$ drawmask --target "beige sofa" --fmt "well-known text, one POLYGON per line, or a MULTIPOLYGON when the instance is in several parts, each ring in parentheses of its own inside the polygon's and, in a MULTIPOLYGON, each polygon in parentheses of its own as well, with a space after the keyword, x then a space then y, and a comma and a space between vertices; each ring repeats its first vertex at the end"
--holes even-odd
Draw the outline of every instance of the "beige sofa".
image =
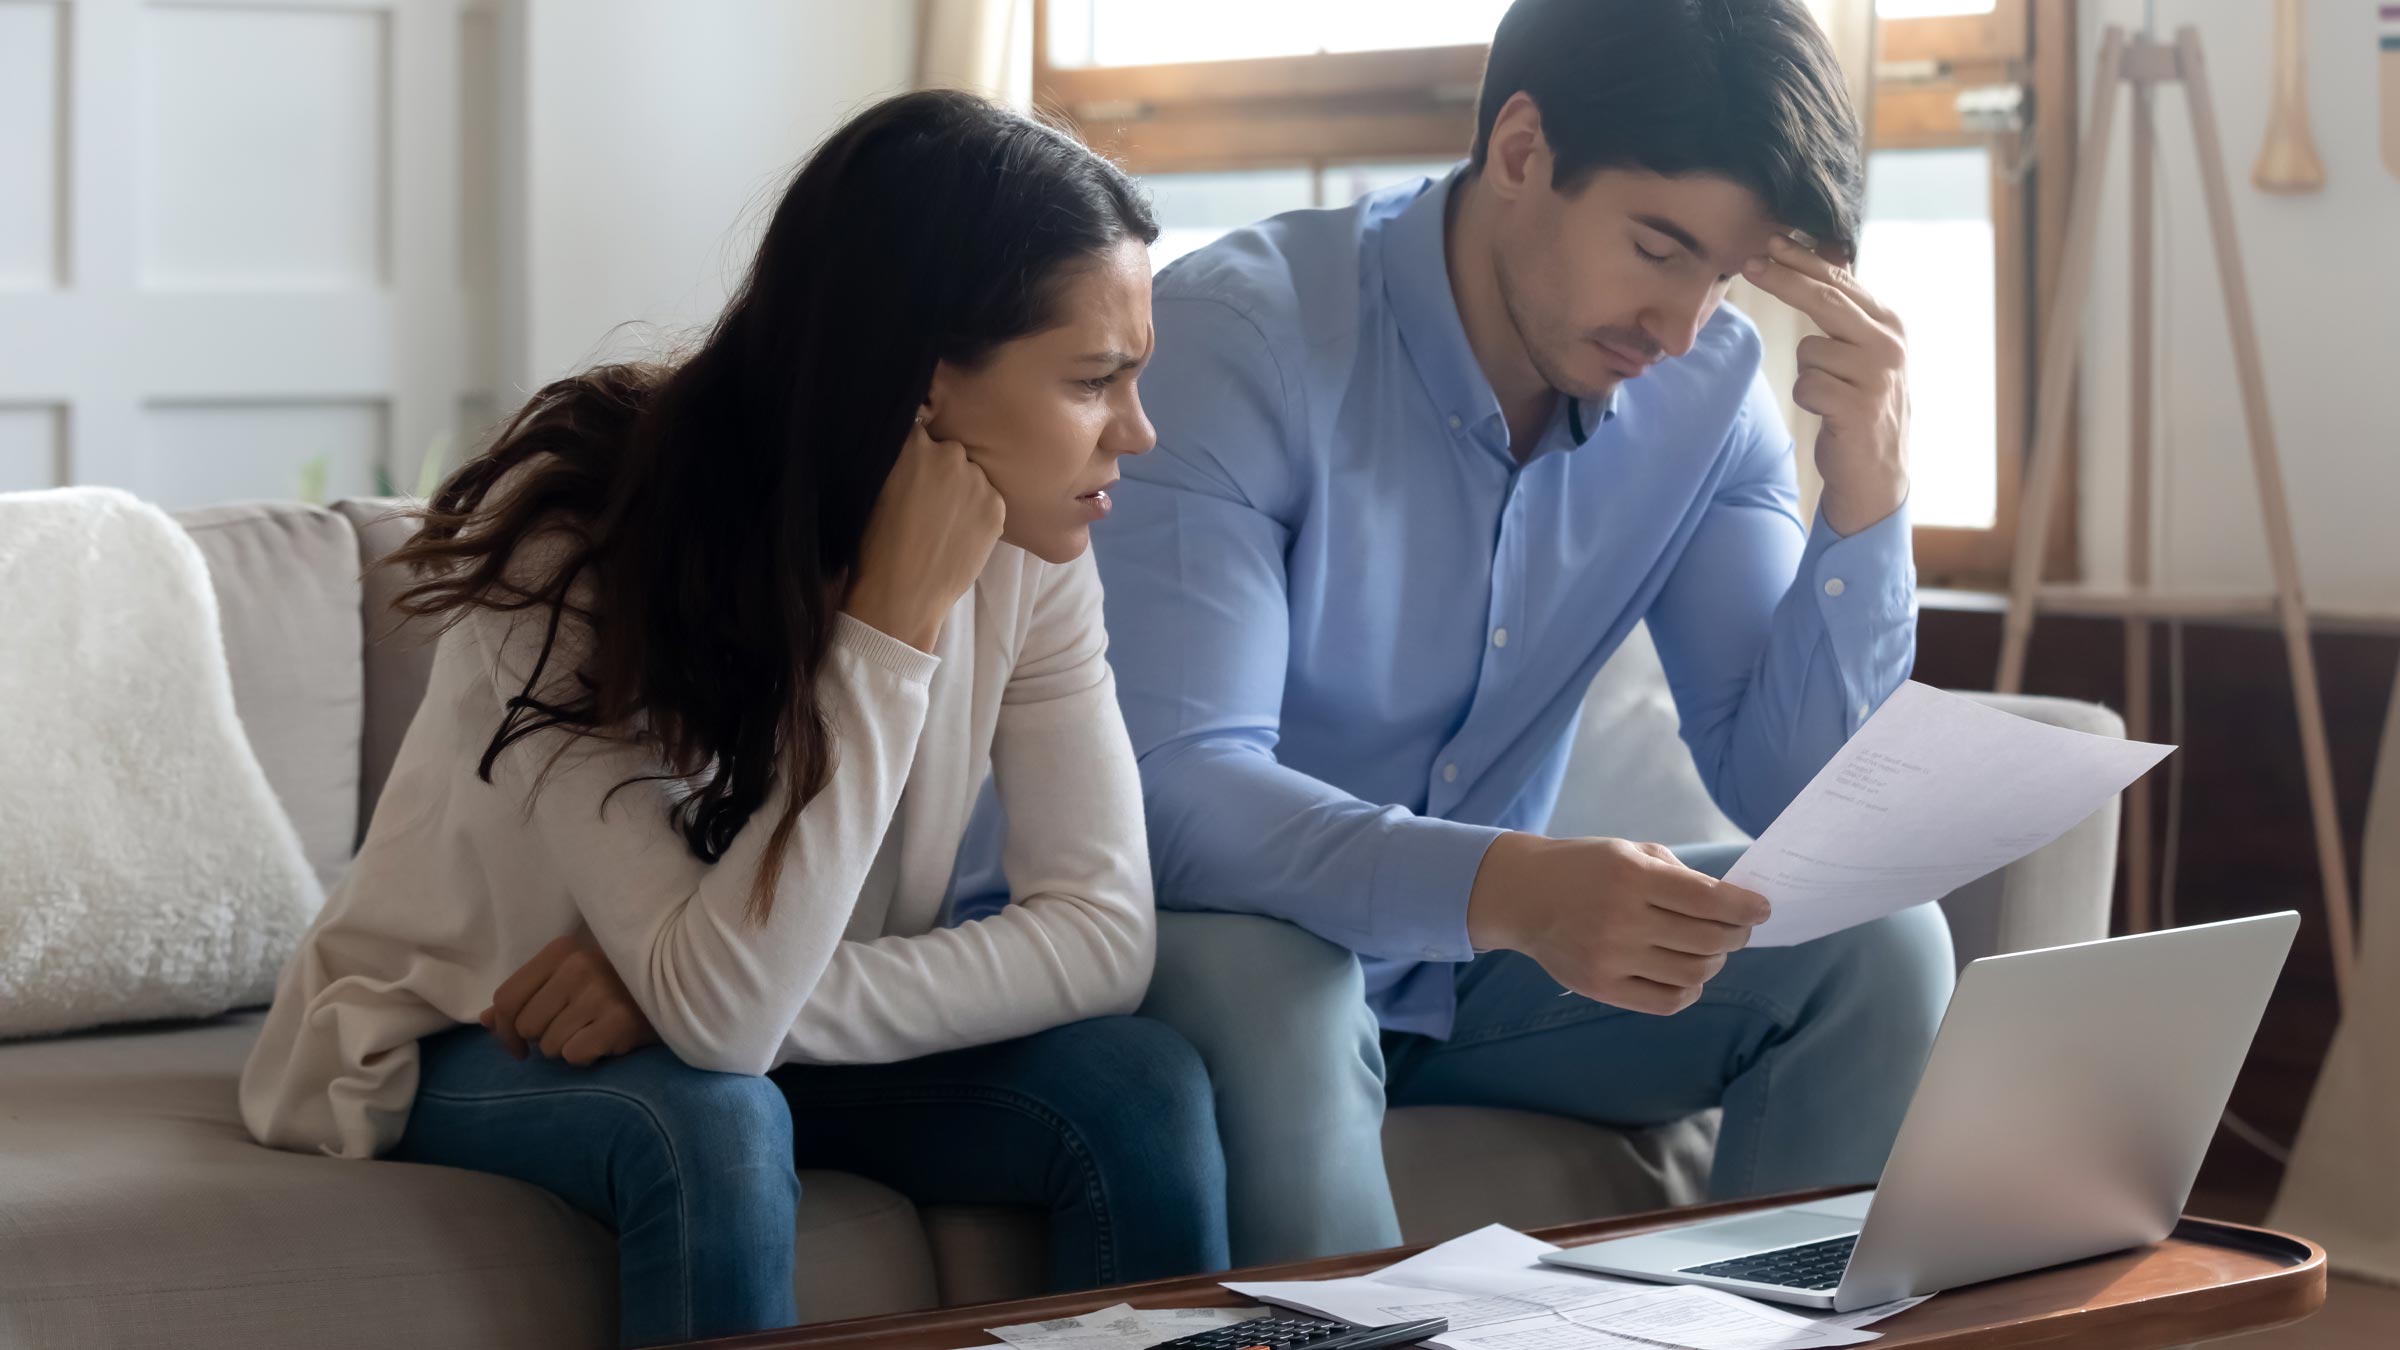
MULTIPOLYGON (((271 1151, 250 1143, 235 1113, 235 1081, 259 1017, 254 1010, 196 1024, 152 1025, 0 1045, 0 1345, 264 1350, 273 1346, 597 1346, 613 1338, 612 1246, 605 1229, 535 1188, 490 1176, 404 1164, 347 1162, 271 1151)), ((330 509, 288 504, 212 508, 181 517, 211 565, 239 710, 260 759, 327 882, 345 865, 421 692, 428 652, 406 632, 383 638, 390 577, 360 571, 405 535, 386 502, 347 502, 330 509)), ((1691 1200, 1704 1176, 1712 1118, 1630 1137, 1553 1117, 1441 1107, 1393 1112, 1386 1153, 1408 1237, 1429 1240, 1496 1219, 1528 1226, 1691 1200)), ((1030 1212, 917 1208, 893 1191, 854 1176, 804 1172, 796 1284, 809 1321, 1022 1295, 1035 1289, 1041 1231, 1030 1212)), ((1594 686, 1555 830, 1695 841, 1732 830, 1708 805, 1679 743, 1655 658, 1645 640, 1631 643, 1594 686)), ((2113 809, 2034 856, 1969 888, 1947 906, 1962 958, 2101 935, 2114 854, 2113 809)), ((2016 698, 2005 705, 2048 720, 2121 735, 2115 715, 2088 705, 2016 698)))

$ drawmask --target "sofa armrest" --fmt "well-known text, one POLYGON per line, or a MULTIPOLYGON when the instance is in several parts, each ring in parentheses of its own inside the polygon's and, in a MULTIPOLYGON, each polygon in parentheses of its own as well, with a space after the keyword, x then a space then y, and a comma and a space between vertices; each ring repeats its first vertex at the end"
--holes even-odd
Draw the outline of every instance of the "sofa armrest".
MULTIPOLYGON (((2114 799, 2058 839, 2015 863, 1961 888, 1943 901, 1959 965, 1989 955, 2100 939, 2109 932, 2121 805, 2114 799)), ((2101 705, 2050 697, 1961 691, 1965 696, 2023 717, 2093 734, 2123 737, 2126 731, 2120 715, 2101 705)))

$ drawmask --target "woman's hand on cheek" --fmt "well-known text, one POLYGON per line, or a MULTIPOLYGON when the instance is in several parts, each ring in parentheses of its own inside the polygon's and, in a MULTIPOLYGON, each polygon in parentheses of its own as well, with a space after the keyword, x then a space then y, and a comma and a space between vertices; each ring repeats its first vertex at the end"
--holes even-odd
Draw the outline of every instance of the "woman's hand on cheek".
POLYGON ((860 554, 844 609, 857 619, 928 652, 938 640, 943 619, 988 563, 1006 520, 1003 500, 963 443, 935 440, 921 421, 914 427, 877 499, 865 531, 860 554))

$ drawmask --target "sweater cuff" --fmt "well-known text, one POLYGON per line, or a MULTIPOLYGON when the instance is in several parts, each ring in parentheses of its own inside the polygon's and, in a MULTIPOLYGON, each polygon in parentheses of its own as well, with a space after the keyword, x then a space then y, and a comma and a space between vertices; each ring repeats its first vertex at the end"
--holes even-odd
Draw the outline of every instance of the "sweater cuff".
POLYGON ((869 665, 881 669, 905 682, 920 685, 927 684, 940 663, 940 658, 893 637, 847 613, 837 613, 833 647, 847 651, 869 665))

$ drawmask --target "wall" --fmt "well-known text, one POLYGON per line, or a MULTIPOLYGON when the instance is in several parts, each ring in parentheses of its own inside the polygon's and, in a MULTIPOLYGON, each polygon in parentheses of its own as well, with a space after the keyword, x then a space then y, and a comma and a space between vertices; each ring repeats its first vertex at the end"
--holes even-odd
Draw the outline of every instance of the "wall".
POLYGON ((841 0, 525 0, 523 304, 499 355, 502 387, 530 388, 602 356, 645 352, 714 316, 747 262, 767 214, 798 161, 839 121, 876 96, 901 90, 912 72, 916 5, 841 0))
MULTIPOLYGON (((2303 922, 2231 1098, 2234 1111, 2275 1141, 2292 1140, 2338 1018, 2316 856, 2299 748, 2290 728, 2289 678, 2279 635, 2261 626, 2203 625, 2187 631, 2188 713, 2182 747, 2156 774, 2150 846, 2162 860, 2153 877, 2173 881, 2172 923, 2185 925, 2221 921, 2288 907, 2300 911, 2303 922), (2183 776, 2173 865, 2164 862, 2166 808, 2175 776, 2183 776)), ((2349 875, 2356 881, 2377 756, 2400 656, 2400 633, 2320 630, 2313 640, 2349 875)), ((2121 632, 2113 621, 2062 617, 2037 625, 2029 654, 2027 692, 2123 705, 2125 669, 2121 632)), ((2000 647, 2000 615, 1990 607, 1956 608, 1936 600, 1921 615, 1915 678, 1945 688, 1982 688, 1989 682, 2000 647)), ((2208 1154, 2189 1212, 2258 1223, 2278 1178, 2257 1149, 2220 1130, 2208 1154), (2227 1196, 2246 1197, 2247 1209, 2220 1208, 2227 1196)), ((2152 706, 2163 711, 2169 704, 2166 637, 2154 639, 2152 706)))
POLYGON ((456 434, 469 343, 458 260, 458 67, 469 0, 309 0, 305 3, 229 3, 219 0, 0 0, 0 491, 78 483, 116 484, 173 507, 237 497, 374 492, 380 475, 456 434))
MULTIPOLYGON (((2304 581, 2312 604, 2400 613, 2400 547, 2394 546, 2391 513, 2400 500, 2400 366, 2400 184, 2383 164, 2378 140, 2375 6, 2362 0, 2319 0, 2307 8, 2311 123, 2330 180, 2322 193, 2282 198, 2252 188, 2248 175, 2265 133, 2273 49, 2272 6, 2265 0, 2156 0, 2162 35, 2187 22, 2200 28, 2232 185, 2236 226, 2258 324, 2270 407, 2287 480, 2304 581)), ((2181 91, 2159 94, 2160 461, 2176 480, 2161 506, 2159 579, 2199 587, 2264 587, 2269 577, 2224 311, 2181 91)), ((2128 222, 2125 205, 2130 121, 2121 102, 2095 275, 2084 375, 2081 529, 2086 569, 2096 579, 2122 578, 2124 551, 2128 222)), ((2084 0, 2081 39, 2084 111, 2103 24, 2141 25, 2142 0, 2084 0)))
POLYGON ((0 0, 0 492, 84 482, 121 486, 172 507, 240 498, 353 495, 420 484, 429 460, 450 464, 526 391, 599 355, 637 351, 714 315, 755 242, 755 228, 799 158, 852 108, 903 85, 914 67, 916 4, 894 0, 0 0))

